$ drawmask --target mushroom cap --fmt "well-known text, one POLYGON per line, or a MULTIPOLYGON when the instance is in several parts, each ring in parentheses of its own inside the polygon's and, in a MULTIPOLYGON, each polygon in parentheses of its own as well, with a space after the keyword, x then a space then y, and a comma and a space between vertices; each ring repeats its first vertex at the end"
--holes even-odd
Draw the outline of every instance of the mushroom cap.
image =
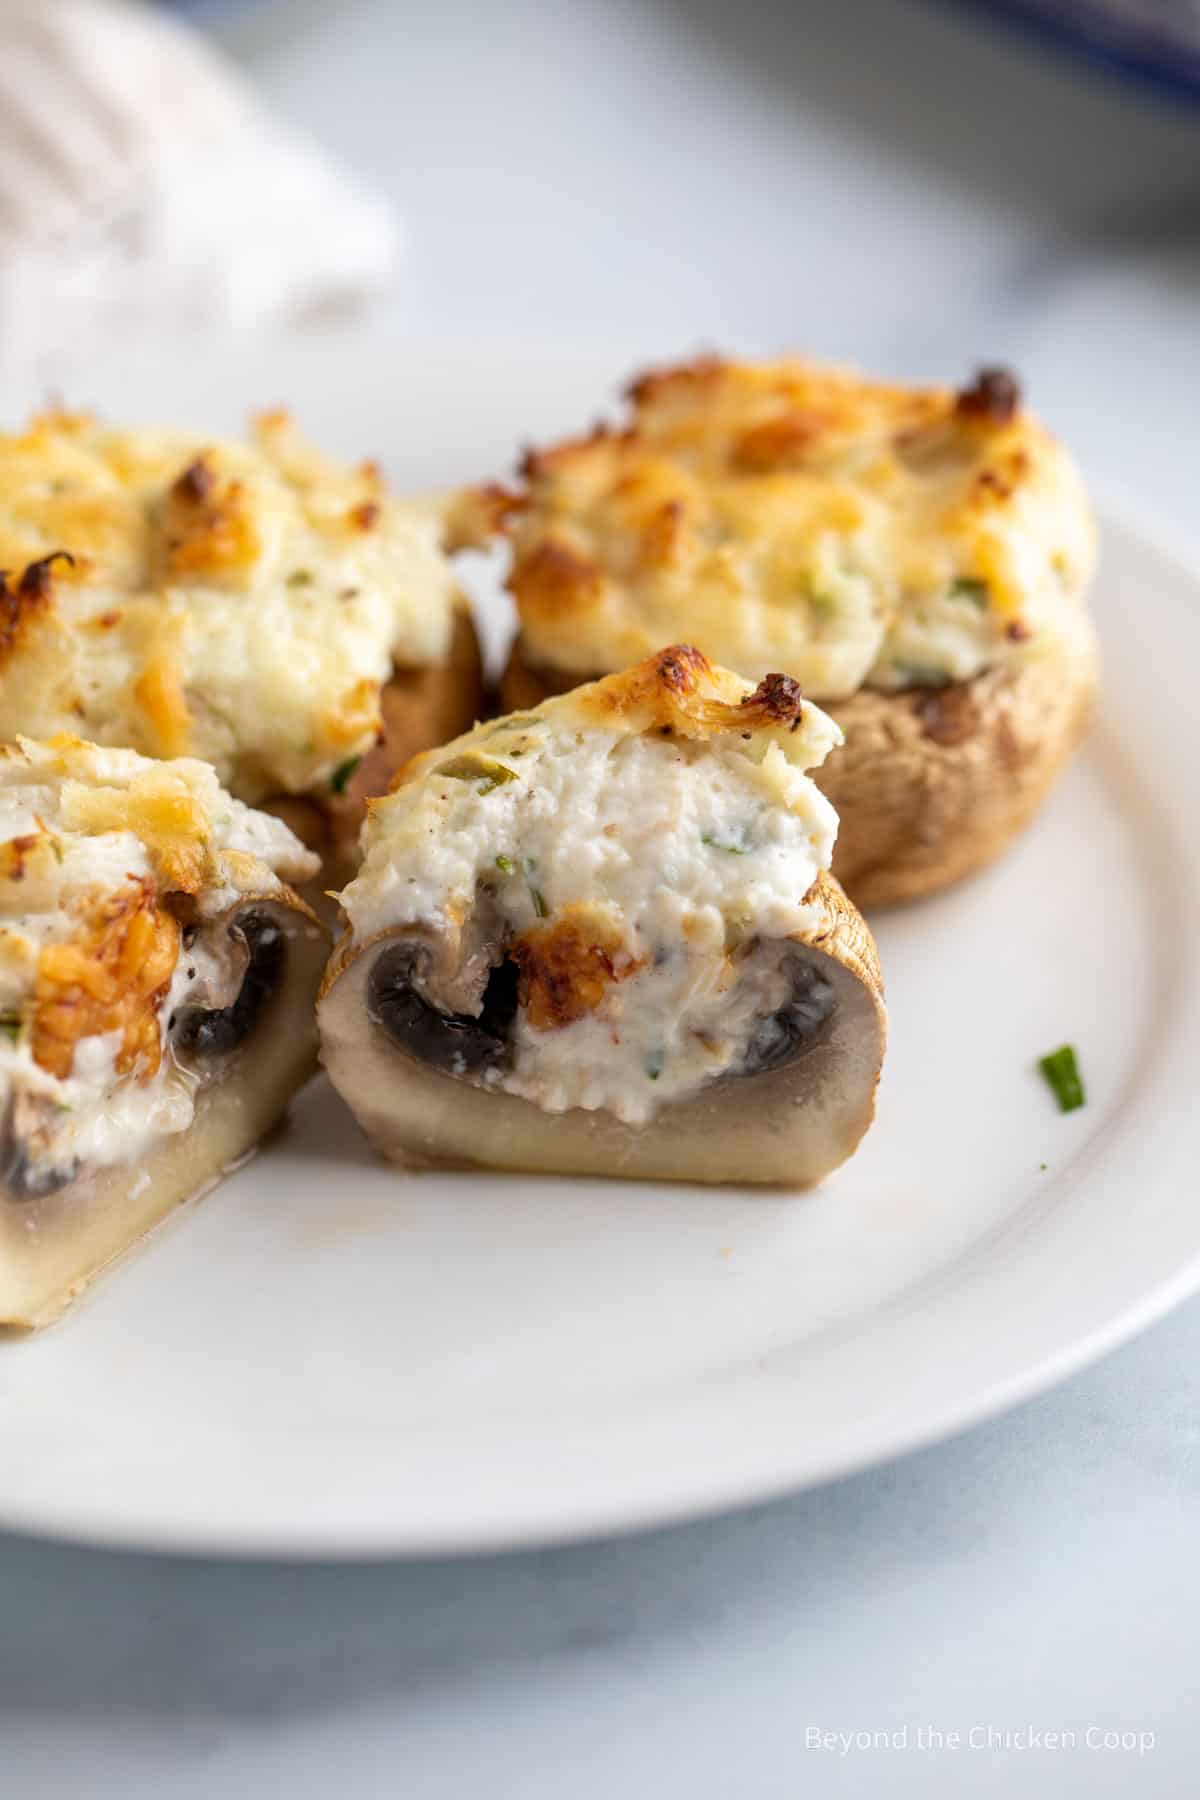
MULTIPOLYGON (((968 682, 889 693, 868 689, 823 707, 842 729, 845 740, 812 775, 834 806, 841 820, 832 868, 857 905, 868 910, 930 896, 988 865, 1033 817, 1084 731, 1097 685, 1100 658, 1090 616, 1076 607, 1050 645, 1025 662, 988 670, 968 682)), ((501 704, 508 710, 526 710, 571 683, 571 676, 530 663, 518 637, 501 680, 501 704)))
POLYGON ((796 942, 833 985, 836 1005, 827 1027, 795 1060, 753 1076, 720 1079, 684 1100, 664 1105, 648 1126, 629 1126, 606 1112, 576 1109, 550 1114, 523 1098, 469 1083, 431 1067, 404 1051, 368 1013, 369 982, 374 962, 404 931, 388 931, 360 946, 345 937, 328 967, 318 1004, 323 1061, 335 1085, 380 1153, 408 1168, 469 1168, 803 1188, 820 1180, 851 1155, 872 1120, 887 1027, 878 961, 868 927, 835 881, 823 874, 805 898, 820 909, 819 922, 796 942))
POLYGON ((1035 815, 1085 729, 1098 679, 1098 650, 1088 615, 1080 612, 1046 653, 1027 663, 988 670, 967 682, 888 694, 866 689, 828 707, 846 737, 813 777, 840 815, 833 867, 858 904, 868 910, 927 897, 986 867, 1035 815))

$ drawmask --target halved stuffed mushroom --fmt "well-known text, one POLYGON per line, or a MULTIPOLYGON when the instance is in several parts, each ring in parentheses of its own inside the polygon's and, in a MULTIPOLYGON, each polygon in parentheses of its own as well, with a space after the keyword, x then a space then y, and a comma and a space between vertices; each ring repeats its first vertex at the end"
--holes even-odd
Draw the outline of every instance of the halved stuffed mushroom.
POLYGON ((223 791, 210 768, 191 760, 162 762, 62 738, 0 747, 0 1326, 32 1327, 49 1321, 104 1266, 178 1203, 206 1189, 254 1146, 316 1064, 313 1004, 328 945, 326 932, 286 883, 311 878, 318 862, 277 818, 246 808, 223 791))
POLYGON ((860 905, 879 905, 932 893, 990 861, 1033 814, 1081 733, 1096 679, 1096 641, 1082 599, 1094 565, 1094 528, 1083 485, 1069 456, 1023 408, 1014 378, 988 369, 961 391, 888 385, 803 361, 745 364, 706 358, 634 381, 628 423, 525 456, 520 490, 481 489, 459 508, 459 540, 478 542, 499 526, 512 538, 511 582, 521 626, 501 695, 506 706, 523 706, 634 661, 679 634, 752 681, 783 668, 840 723, 846 738, 815 777, 842 819, 833 869, 860 905))
POLYGON ((233 793, 250 804, 278 807, 328 861, 330 877, 348 874, 365 802, 411 754, 467 727, 482 711, 480 658, 471 619, 442 548, 438 506, 389 498, 376 464, 348 470, 318 454, 278 411, 258 418, 250 442, 215 441, 176 431, 114 429, 77 414, 47 413, 22 433, 0 436, 0 649, 0 738, 47 737, 64 730, 160 758, 195 755, 211 763, 233 793))
POLYGON ((330 965, 318 1009, 323 1059, 334 1082, 382 1153, 412 1167, 476 1165, 498 1169, 808 1186, 849 1157, 871 1120, 885 1036, 876 950, 865 924, 828 873, 837 816, 807 775, 841 735, 788 677, 769 674, 755 687, 678 645, 630 670, 483 727, 408 766, 387 798, 371 803, 361 872, 341 896, 349 927, 330 965))

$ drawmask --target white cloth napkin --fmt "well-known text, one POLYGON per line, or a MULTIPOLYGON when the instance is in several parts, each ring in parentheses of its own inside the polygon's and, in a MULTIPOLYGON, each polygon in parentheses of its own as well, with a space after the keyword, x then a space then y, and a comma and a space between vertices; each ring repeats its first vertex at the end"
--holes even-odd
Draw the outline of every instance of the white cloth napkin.
POLYGON ((317 148, 267 115, 247 83, 197 32, 129 0, 0 0, 0 367, 28 369, 47 358, 72 360, 122 333, 255 325, 361 299, 386 286, 394 271, 402 233, 389 205, 345 176, 317 148))

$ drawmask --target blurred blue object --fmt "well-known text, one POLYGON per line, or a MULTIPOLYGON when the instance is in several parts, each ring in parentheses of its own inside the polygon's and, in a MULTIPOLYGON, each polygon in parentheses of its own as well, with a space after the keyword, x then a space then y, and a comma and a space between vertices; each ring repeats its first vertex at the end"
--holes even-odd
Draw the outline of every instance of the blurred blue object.
MULTIPOLYGON (((1106 74, 1135 80, 1193 105, 1200 102, 1200 0, 944 0, 960 10, 990 16, 1040 42, 1083 59, 1106 74)), ((200 22, 260 8, 266 0, 157 0, 162 7, 200 22)))
POLYGON ((1194 104, 1200 102, 1200 7, 1195 0, 954 0, 961 8, 988 14, 1057 48, 1085 59, 1103 72, 1139 81, 1175 98, 1194 104))

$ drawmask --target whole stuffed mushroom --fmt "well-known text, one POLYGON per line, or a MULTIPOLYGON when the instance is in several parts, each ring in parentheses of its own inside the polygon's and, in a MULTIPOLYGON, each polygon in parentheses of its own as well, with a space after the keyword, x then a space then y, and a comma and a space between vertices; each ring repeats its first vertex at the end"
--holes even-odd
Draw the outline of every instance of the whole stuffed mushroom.
POLYGON ((991 861, 1035 813, 1083 730, 1097 677, 1096 639, 1083 600, 1095 560, 1095 530, 1083 485, 1069 455, 1022 406, 1016 380, 1003 369, 984 370, 963 390, 893 386, 808 362, 738 363, 709 358, 642 376, 631 385, 629 423, 526 454, 515 493, 491 486, 463 499, 457 522, 458 541, 481 542, 500 529, 512 540, 511 586, 521 627, 503 683, 503 705, 521 708, 585 679, 626 666, 680 635, 752 681, 781 668, 840 723, 846 739, 815 776, 842 819, 833 868, 857 903, 868 908, 930 895, 991 861))

